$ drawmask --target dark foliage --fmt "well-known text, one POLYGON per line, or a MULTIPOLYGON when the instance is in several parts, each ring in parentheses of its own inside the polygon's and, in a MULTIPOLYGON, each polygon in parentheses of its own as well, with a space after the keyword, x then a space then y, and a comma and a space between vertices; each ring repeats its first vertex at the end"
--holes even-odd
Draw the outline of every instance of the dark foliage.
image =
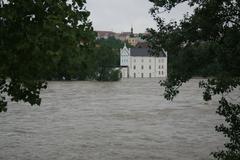
POLYGON ((68 76, 67 68, 75 69, 76 64, 69 63, 73 59, 82 59, 84 54, 88 53, 93 41, 95 37, 91 24, 88 19, 89 12, 84 9, 85 0, 73 0, 71 5, 64 0, 26 0, 22 1, 16 0, 10 0, 6 1, 0 0, 0 33, 1 37, 0 46, 0 106, 0 112, 7 111, 6 106, 7 105, 6 96, 10 97, 12 101, 21 101, 28 102, 32 105, 40 105, 41 101, 40 96, 41 89, 45 89, 47 85, 45 79, 51 79, 52 75, 63 76, 69 77, 68 76))
MULTIPOLYGON (((155 21, 157 22, 158 30, 150 29, 148 30, 150 34, 145 37, 147 40, 150 48, 152 48, 155 54, 164 49, 168 52, 169 68, 168 77, 166 81, 161 82, 161 86, 165 86, 165 98, 171 100, 179 93, 178 89, 184 83, 194 76, 203 76, 212 77, 205 81, 200 82, 199 86, 205 89, 203 96, 204 100, 211 100, 213 95, 219 94, 223 96, 238 88, 240 84, 240 1, 233 0, 168 0, 149 0, 154 3, 154 7, 150 11, 155 21), (163 12, 169 11, 177 5, 184 2, 187 2, 189 6, 195 6, 193 15, 186 14, 184 18, 179 22, 171 22, 166 24, 161 16, 162 11, 163 12)), ((216 128, 218 132, 222 132, 230 139, 230 143, 225 144, 226 150, 220 151, 213 154, 216 159, 223 160, 232 160, 239 159, 239 145, 240 135, 239 116, 240 116, 238 104, 230 104, 223 98, 220 102, 220 106, 217 113, 225 117, 226 121, 229 125, 227 126, 222 125, 216 128), (231 118, 239 119, 233 121, 231 118)))
POLYGON ((220 105, 217 110, 217 113, 225 118, 225 122, 228 124, 222 124, 218 126, 216 126, 216 131, 221 132, 225 135, 224 136, 230 139, 230 142, 225 144, 226 150, 221 151, 213 153, 212 153, 215 158, 219 160, 239 160, 240 158, 240 138, 239 140, 240 134, 239 128, 240 126, 240 105, 238 104, 232 104, 228 102, 227 101, 225 98, 222 98, 219 103, 220 103, 220 105))
POLYGON ((103 45, 101 46, 100 46, 95 49, 94 55, 92 58, 92 65, 94 68, 93 80, 94 79, 95 79, 99 81, 115 81, 119 80, 119 70, 115 68, 119 66, 119 51, 113 48, 108 47, 108 46, 103 45))

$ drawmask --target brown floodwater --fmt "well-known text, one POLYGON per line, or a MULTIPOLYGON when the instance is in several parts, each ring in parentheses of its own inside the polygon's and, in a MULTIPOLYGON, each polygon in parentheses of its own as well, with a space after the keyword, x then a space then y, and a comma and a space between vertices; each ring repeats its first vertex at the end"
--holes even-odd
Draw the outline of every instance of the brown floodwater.
POLYGON ((158 79, 127 79, 117 82, 84 82, 80 81, 68 82, 49 82, 48 89, 42 92, 42 105, 32 107, 26 104, 20 103, 9 103, 8 109, 8 113, 0 113, 0 159, 3 160, 208 160, 211 152, 223 147, 224 139, 222 135, 214 130, 215 125, 219 124, 223 120, 215 113, 218 103, 218 97, 212 101, 206 102, 202 100, 202 90, 198 88, 198 79, 192 80, 181 88, 181 93, 172 101, 166 101, 163 97, 163 90, 158 83, 158 79))

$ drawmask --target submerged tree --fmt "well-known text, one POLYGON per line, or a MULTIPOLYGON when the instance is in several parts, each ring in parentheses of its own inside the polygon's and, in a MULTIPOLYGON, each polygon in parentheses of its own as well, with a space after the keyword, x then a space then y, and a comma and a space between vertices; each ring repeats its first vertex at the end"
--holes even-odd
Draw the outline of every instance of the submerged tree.
POLYGON ((235 160, 240 159, 240 111, 239 104, 232 104, 227 101, 224 95, 231 92, 239 87, 240 83, 240 1, 234 0, 171 0, 167 1, 163 0, 149 0, 154 3, 154 7, 150 11, 157 23, 158 30, 150 29, 147 31, 150 33, 146 38, 149 43, 149 47, 153 49, 153 54, 158 52, 163 49, 168 51, 169 63, 169 71, 167 80, 162 82, 161 85, 165 87, 165 98, 171 100, 179 93, 178 88, 184 83, 194 76, 198 75, 205 76, 212 76, 206 81, 199 82, 200 87, 205 88, 203 95, 204 100, 211 100, 212 96, 218 94, 222 95, 217 113, 225 117, 227 125, 221 125, 215 128, 217 131, 221 132, 230 139, 230 143, 225 144, 226 149, 212 154, 214 157, 220 160, 235 160), (192 15, 186 14, 180 22, 173 22, 165 23, 164 19, 161 17, 161 13, 170 11, 176 6, 186 1, 189 6, 194 6, 194 12, 192 15))
POLYGON ((94 70, 92 78, 99 81, 118 81, 120 77, 118 76, 120 75, 119 71, 120 70, 115 67, 119 66, 119 51, 114 48, 109 47, 103 44, 95 48, 95 50, 94 55, 90 58, 92 58, 91 62, 94 69, 93 68, 93 72, 94 70))
POLYGON ((66 57, 69 59, 80 58, 82 54, 87 54, 92 46, 92 42, 95 35, 93 31, 92 26, 88 19, 89 13, 85 8, 86 0, 72 0, 71 3, 66 0, 26 0, 22 1, 16 0, 0 0, 0 33, 1 37, 0 46, 0 112, 7 111, 7 97, 11 98, 12 101, 22 101, 30 103, 32 105, 40 105, 41 100, 40 95, 40 90, 46 88, 47 86, 45 79, 49 77, 61 61, 66 57))

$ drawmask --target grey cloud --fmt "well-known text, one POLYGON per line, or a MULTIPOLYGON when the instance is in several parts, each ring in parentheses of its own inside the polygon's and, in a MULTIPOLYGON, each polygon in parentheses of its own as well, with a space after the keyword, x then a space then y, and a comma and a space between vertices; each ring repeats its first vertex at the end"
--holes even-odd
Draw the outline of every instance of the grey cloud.
MULTIPOLYGON (((155 23, 149 13, 149 9, 153 6, 152 3, 147 0, 87 0, 86 8, 91 12, 90 18, 93 23, 95 30, 108 30, 117 32, 130 31, 131 25, 134 27, 134 32, 136 33, 145 32, 146 28, 151 27, 156 28, 155 23)), ((178 19, 182 18, 183 14, 188 11, 192 11, 184 4, 178 7, 172 12, 169 14, 161 14, 168 22, 170 19, 178 19)))

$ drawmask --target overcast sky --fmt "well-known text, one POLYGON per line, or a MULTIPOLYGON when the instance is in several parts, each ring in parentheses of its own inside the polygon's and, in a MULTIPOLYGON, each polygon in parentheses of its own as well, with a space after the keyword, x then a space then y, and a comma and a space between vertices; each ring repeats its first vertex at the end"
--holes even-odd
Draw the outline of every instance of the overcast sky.
MULTIPOLYGON (((94 30, 104 30, 118 32, 125 32, 130 31, 132 25, 134 29, 134 33, 140 33, 145 32, 146 28, 152 27, 155 28, 155 23, 149 13, 149 9, 154 5, 147 0, 87 0, 87 6, 86 4, 87 9, 91 12, 90 18, 93 23, 94 30)), ((172 19, 178 20, 182 18, 184 13, 191 12, 187 6, 183 4, 174 9, 170 14, 162 14, 163 17, 168 21, 172 19)))

